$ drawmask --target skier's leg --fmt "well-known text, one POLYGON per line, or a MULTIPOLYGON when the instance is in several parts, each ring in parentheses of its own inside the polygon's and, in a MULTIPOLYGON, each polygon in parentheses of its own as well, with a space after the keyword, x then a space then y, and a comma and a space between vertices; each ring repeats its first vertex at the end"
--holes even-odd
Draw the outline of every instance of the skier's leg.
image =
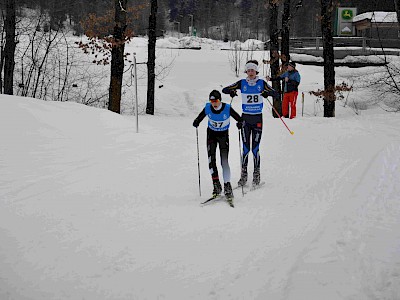
POLYGON ((260 180, 260 159, 259 148, 262 135, 262 121, 261 123, 257 123, 257 125, 253 128, 252 133, 252 150, 254 162, 253 183, 254 184, 259 184, 260 180))
POLYGON ((247 180, 247 175, 248 157, 250 152, 251 140, 251 124, 245 121, 242 130, 242 139, 243 147, 242 160, 241 173, 241 177, 238 183, 239 186, 242 186, 246 184, 247 180))
POLYGON ((248 161, 249 151, 250 153, 251 139, 251 126, 248 122, 244 122, 244 125, 242 131, 243 154, 242 161, 242 168, 246 169, 247 170, 248 161))
POLYGON ((222 136, 220 140, 219 141, 220 152, 221 162, 223 170, 224 186, 224 194, 228 197, 233 197, 232 187, 230 182, 231 176, 229 163, 228 159, 229 153, 229 135, 227 130, 226 135, 222 136))
POLYGON ((219 139, 220 156, 223 173, 224 182, 230 182, 231 176, 230 168, 228 159, 229 153, 229 139, 228 130, 226 134, 227 135, 225 135, 219 139))
POLYGON ((213 194, 220 194, 222 190, 222 187, 219 180, 218 170, 216 164, 216 152, 217 142, 215 138, 216 137, 213 137, 212 133, 207 132, 207 148, 209 165, 209 169, 213 182, 213 194))

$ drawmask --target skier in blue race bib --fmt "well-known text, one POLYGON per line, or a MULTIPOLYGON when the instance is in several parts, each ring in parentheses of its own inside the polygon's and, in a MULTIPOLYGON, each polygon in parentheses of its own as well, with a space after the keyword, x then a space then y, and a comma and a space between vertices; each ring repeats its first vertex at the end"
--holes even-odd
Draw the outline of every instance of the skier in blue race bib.
POLYGON ((219 195, 222 191, 222 187, 219 179, 218 170, 216 164, 216 152, 217 146, 219 146, 220 152, 221 163, 223 171, 224 189, 225 196, 228 198, 233 198, 232 186, 230 182, 231 176, 228 159, 229 147, 229 135, 230 117, 232 116, 237 122, 237 126, 240 130, 242 128, 242 124, 240 115, 229 104, 221 102, 221 95, 219 91, 213 90, 209 96, 209 101, 194 121, 193 126, 197 128, 202 120, 207 116, 208 117, 207 140, 207 145, 209 168, 213 182, 213 196, 219 195))
POLYGON ((240 90, 242 99, 242 113, 243 127, 242 131, 243 141, 243 151, 241 177, 238 183, 239 187, 246 184, 248 176, 247 171, 249 152, 252 151, 254 160, 253 185, 260 185, 260 162, 259 147, 262 134, 263 120, 262 110, 263 108, 263 98, 270 96, 277 99, 280 95, 262 79, 257 76, 258 72, 258 62, 255 60, 249 60, 245 66, 245 73, 247 74, 247 78, 240 80, 233 84, 222 89, 222 93, 229 94, 232 98, 238 95, 237 94, 236 90, 240 90))

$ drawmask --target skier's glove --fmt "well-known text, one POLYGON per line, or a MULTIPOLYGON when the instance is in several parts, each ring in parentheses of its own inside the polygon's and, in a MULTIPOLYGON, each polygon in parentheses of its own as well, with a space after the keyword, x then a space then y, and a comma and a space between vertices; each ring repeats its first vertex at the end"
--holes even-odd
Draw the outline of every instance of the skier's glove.
POLYGON ((201 123, 197 120, 199 119, 195 119, 193 123, 193 125, 196 129, 199 125, 201 123))
POLYGON ((269 96, 267 91, 265 90, 263 90, 262 94, 261 92, 262 97, 267 98, 269 96))
POLYGON ((236 96, 237 96, 237 94, 236 90, 231 90, 230 93, 230 97, 232 98, 236 96))
POLYGON ((243 128, 243 124, 242 121, 238 121, 236 124, 236 125, 239 130, 243 128))

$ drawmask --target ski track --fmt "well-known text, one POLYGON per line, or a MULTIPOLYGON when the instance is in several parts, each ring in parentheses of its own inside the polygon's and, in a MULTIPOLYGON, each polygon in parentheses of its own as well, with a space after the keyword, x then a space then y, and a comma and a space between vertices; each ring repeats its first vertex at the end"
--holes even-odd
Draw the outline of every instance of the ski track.
POLYGON ((398 155, 400 148, 400 143, 391 143, 385 147, 372 159, 363 172, 362 178, 347 201, 352 202, 344 212, 340 206, 336 208, 337 213, 331 213, 319 232, 306 248, 299 255, 290 273, 291 275, 287 285, 283 299, 313 299, 324 293, 324 299, 382 299, 396 299, 400 286, 400 258, 396 254, 400 248, 399 238, 400 233, 385 231, 385 224, 389 218, 389 222, 400 226, 400 221, 397 217, 400 211, 399 207, 387 207, 386 200, 397 198, 400 191, 396 183, 400 181, 400 160, 398 155), (387 234, 393 237, 393 245, 388 245, 384 252, 386 256, 381 257, 376 256, 383 251, 379 250, 382 235, 387 239, 387 234), (386 164, 387 158, 397 156, 395 163, 391 165, 386 164), (336 289, 337 278, 341 279, 340 284, 344 287, 341 291, 336 289), (365 282, 376 282, 376 286, 371 286, 365 282), (373 186, 366 184, 369 182, 376 182, 373 186), (387 297, 387 288, 392 292, 387 297), (326 245, 331 245, 327 249, 326 245), (386 220, 382 219, 384 215, 386 220))

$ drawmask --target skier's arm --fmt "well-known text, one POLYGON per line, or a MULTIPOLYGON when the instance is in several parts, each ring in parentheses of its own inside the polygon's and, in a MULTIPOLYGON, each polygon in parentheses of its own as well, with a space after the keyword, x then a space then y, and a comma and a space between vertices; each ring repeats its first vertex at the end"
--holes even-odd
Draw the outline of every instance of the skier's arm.
POLYGON ((197 128, 201 122, 205 117, 206 116, 205 109, 205 107, 196 118, 193 123, 193 126, 197 128))
POLYGON ((230 114, 237 122, 241 122, 242 120, 241 116, 231 107, 230 108, 230 114))
POLYGON ((261 94, 264 98, 268 98, 266 97, 270 96, 274 98, 279 98, 279 93, 270 86, 269 86, 267 82, 264 81, 264 88, 261 94))
POLYGON ((286 72, 282 73, 282 74, 275 77, 267 77, 268 80, 273 81, 277 81, 284 80, 286 76, 287 78, 288 74, 289 73, 286 72))
POLYGON ((230 110, 230 114, 237 122, 237 124, 236 125, 239 130, 242 129, 243 125, 243 121, 240 115, 231 107, 230 110))
POLYGON ((222 89, 222 93, 227 94, 229 94, 232 98, 237 95, 236 91, 237 89, 241 89, 241 80, 240 80, 235 83, 228 86, 222 89))

